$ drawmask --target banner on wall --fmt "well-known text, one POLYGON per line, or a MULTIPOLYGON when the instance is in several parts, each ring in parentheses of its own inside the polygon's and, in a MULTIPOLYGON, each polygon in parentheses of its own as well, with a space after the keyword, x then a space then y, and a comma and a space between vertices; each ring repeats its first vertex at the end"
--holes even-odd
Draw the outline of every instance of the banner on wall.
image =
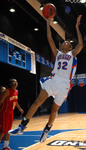
POLYGON ((37 62, 42 63, 42 64, 47 66, 51 68, 52 68, 54 67, 54 63, 39 55, 40 54, 35 53, 36 59, 37 62))
POLYGON ((86 84, 86 74, 76 74, 71 81, 71 87, 75 87, 73 86, 77 85, 81 87, 85 86, 86 84))
POLYGON ((77 74, 76 79, 77 77, 77 85, 83 87, 85 84, 86 86, 86 74, 77 74))

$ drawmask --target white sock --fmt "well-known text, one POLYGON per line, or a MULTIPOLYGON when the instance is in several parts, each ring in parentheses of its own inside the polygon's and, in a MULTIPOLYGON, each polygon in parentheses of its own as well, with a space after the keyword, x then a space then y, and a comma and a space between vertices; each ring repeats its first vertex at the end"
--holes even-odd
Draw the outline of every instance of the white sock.
POLYGON ((6 141, 5 139, 4 143, 4 147, 9 147, 9 141, 6 141))

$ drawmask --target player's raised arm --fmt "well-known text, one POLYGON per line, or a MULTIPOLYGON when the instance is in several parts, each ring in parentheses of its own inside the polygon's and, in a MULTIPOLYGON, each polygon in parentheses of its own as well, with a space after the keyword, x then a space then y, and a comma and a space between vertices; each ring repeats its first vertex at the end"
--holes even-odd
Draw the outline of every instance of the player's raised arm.
POLYGON ((47 19, 46 22, 47 20, 47 38, 52 51, 55 57, 56 57, 56 56, 58 52, 58 49, 57 51, 56 46, 52 38, 50 26, 50 20, 47 19))
POLYGON ((83 46, 83 41, 82 36, 80 32, 79 27, 82 16, 83 15, 80 15, 77 17, 76 28, 78 40, 78 44, 72 52, 72 53, 75 58, 77 54, 82 50, 83 46))

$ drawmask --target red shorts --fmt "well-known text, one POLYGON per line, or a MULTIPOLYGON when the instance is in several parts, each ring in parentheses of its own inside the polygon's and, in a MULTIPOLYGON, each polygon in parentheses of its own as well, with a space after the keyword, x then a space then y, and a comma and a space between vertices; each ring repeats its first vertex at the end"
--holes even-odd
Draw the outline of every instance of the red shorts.
POLYGON ((5 134, 6 133, 11 129, 13 121, 13 111, 9 112, 6 111, 6 112, 1 111, 0 114, 0 134, 5 134))

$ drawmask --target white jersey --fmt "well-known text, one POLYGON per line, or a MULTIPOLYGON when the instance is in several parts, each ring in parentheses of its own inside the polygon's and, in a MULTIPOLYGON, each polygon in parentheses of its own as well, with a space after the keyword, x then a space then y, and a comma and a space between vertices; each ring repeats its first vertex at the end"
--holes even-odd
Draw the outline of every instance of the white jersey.
POLYGON ((51 72, 53 73, 52 76, 48 77, 41 78, 40 81, 42 88, 43 90, 44 88, 47 92, 49 97, 50 96, 53 96, 54 97, 54 101, 58 106, 62 106, 61 105, 66 97, 67 97, 68 94, 70 89, 70 81, 73 77, 75 73, 76 69, 77 59, 73 57, 72 52, 70 51, 66 53, 67 54, 60 52, 62 51, 58 51, 55 62, 54 70, 51 72))
POLYGON ((68 80, 69 79, 70 81, 73 77, 76 71, 77 59, 78 58, 74 58, 72 52, 70 51, 66 53, 62 53, 61 51, 58 51, 55 62, 55 64, 54 68, 52 72, 53 73, 56 75, 60 75, 59 76, 64 78, 68 80))

